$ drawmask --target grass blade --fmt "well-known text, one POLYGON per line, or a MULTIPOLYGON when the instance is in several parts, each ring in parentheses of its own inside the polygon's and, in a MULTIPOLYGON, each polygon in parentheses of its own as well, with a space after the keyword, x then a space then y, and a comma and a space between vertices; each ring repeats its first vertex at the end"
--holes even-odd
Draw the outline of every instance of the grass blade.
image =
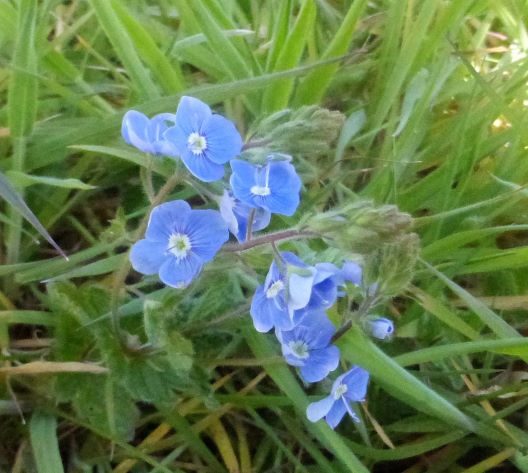
POLYGON ((32 415, 29 428, 30 432, 31 445, 38 473, 63 473, 64 470, 60 454, 57 436, 57 422, 55 417, 38 410, 32 415))

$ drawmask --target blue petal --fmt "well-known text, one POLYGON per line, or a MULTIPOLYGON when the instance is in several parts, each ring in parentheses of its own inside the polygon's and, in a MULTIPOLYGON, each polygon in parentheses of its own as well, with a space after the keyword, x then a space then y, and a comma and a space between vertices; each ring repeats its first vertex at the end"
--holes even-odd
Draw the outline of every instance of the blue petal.
POLYGON ((338 367, 340 354, 339 349, 333 345, 326 348, 311 351, 309 357, 304 364, 300 371, 302 379, 307 382, 318 382, 325 378, 330 372, 335 370, 338 367))
POLYGON ((266 297, 263 284, 257 288, 257 289, 253 297, 250 310, 250 314, 252 318, 255 329, 259 332, 264 333, 272 329, 274 326, 275 313, 276 309, 273 305, 269 304, 269 299, 266 297))
POLYGON ((329 396, 321 400, 314 402, 308 405, 306 412, 307 418, 312 422, 316 422, 324 417, 329 413, 333 406, 335 402, 333 396, 329 396))
MULTIPOLYGON (((306 312, 302 318, 291 332, 295 337, 300 338, 307 343, 310 349, 319 349, 327 347, 331 340, 335 332, 335 327, 323 310, 306 312)), ((290 332, 285 332, 283 336, 286 337, 290 337, 290 332)))
POLYGON ((291 311, 299 310, 307 306, 311 296, 312 287, 315 270, 305 269, 311 273, 306 276, 294 273, 290 275, 288 283, 288 306, 291 311))
POLYGON ((344 416, 347 411, 347 409, 343 399, 338 399, 334 404, 326 416, 325 419, 331 428, 334 429, 340 422, 344 416))
POLYGON ((163 132, 163 138, 164 142, 172 149, 173 149, 176 156, 180 156, 188 150, 188 135, 177 125, 169 128, 163 132))
POLYGON ((148 136, 149 122, 148 117, 141 113, 130 109, 123 117, 121 132, 124 139, 127 143, 132 145, 146 153, 153 153, 154 151, 148 136))
POLYGON ((237 236, 239 232, 239 227, 238 218, 234 212, 235 202, 235 198, 225 189, 224 192, 219 202, 219 209, 222 216, 228 226, 229 230, 233 235, 237 236))
POLYGON ((278 162, 270 162, 266 165, 269 166, 269 181, 270 195, 263 198, 267 209, 274 213, 278 213, 289 216, 294 215, 299 203, 299 194, 301 186, 301 181, 294 168, 290 163, 283 161, 278 162))
POLYGON ((219 164, 214 163, 204 154, 195 154, 186 148, 180 155, 182 160, 189 171, 197 178, 205 182, 211 182, 216 181, 222 178, 224 174, 224 166, 219 164))
POLYGON ((250 310, 254 325, 256 330, 260 332, 267 332, 275 326, 281 330, 288 330, 292 328, 292 322, 288 314, 287 310, 281 307, 280 301, 278 301, 279 297, 275 298, 270 298, 266 297, 265 286, 261 285, 257 289, 253 297, 250 310))
POLYGON ((219 115, 212 115, 203 125, 202 132, 207 144, 206 153, 207 157, 212 161, 218 164, 223 164, 232 159, 240 153, 242 146, 242 140, 234 124, 225 118, 219 115))
POLYGON ((170 128, 174 126, 175 120, 175 115, 168 113, 162 113, 153 117, 150 121, 148 133, 155 154, 160 155, 165 155, 174 157, 179 155, 179 150, 170 142, 165 139, 164 134, 170 128))
POLYGON ((221 247, 229 238, 229 234, 227 225, 219 212, 214 210, 194 210, 189 214, 184 231, 189 238, 191 245, 191 251, 199 257, 202 262, 208 262, 214 257, 221 247))
POLYGON ((132 246, 129 257, 132 267, 139 272, 146 275, 156 274, 165 260, 167 259, 167 242, 155 242, 144 239, 137 242, 132 246))
POLYGON ((249 189, 256 183, 255 178, 257 170, 257 167, 247 162, 235 159, 230 161, 230 165, 232 169, 232 174, 230 178, 230 183, 234 196, 242 202, 253 207, 257 207, 254 196, 249 189))
POLYGON ((360 402, 365 400, 369 379, 369 373, 359 366, 355 366, 345 374, 342 381, 348 388, 344 396, 351 401, 360 402))
POLYGON ((212 113, 210 107, 201 101, 195 98, 187 96, 183 96, 180 100, 176 114, 176 123, 183 131, 187 137, 193 132, 201 132, 202 124, 211 117, 212 113))
POLYGON ((326 309, 331 307, 335 302, 337 298, 337 287, 332 277, 325 280, 313 286, 311 295, 308 307, 310 310, 319 309, 326 309))
POLYGON ((202 264, 199 258, 191 253, 187 257, 180 259, 173 257, 168 258, 162 265, 159 271, 160 280, 166 285, 177 288, 182 288, 188 286, 192 280, 196 277, 201 270, 202 264))
POLYGON ((148 240, 165 242, 167 244, 171 234, 176 232, 181 233, 185 227, 186 221, 191 209, 188 203, 182 200, 177 200, 165 203, 158 206, 153 209, 150 215, 148 224, 145 236, 148 240))

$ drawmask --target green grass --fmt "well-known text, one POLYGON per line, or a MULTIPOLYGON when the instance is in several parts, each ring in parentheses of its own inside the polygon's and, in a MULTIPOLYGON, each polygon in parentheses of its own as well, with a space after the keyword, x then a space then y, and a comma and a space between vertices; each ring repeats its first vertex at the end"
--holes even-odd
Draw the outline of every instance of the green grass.
MULTIPOLYGON (((0 0, 0 169, 70 260, 63 259, 23 217, 20 202, 2 186, 0 274, 0 472, 275 472, 445 472, 528 471, 525 368, 527 359, 528 261, 528 118, 527 1, 361 0, 165 0, 62 2, 55 0, 0 0), (357 326, 339 340, 344 366, 358 362, 372 373, 367 404, 357 410, 363 421, 358 427, 347 419, 335 430, 305 420, 304 409, 324 391, 320 386, 306 387, 282 360, 273 336, 254 332, 247 312, 251 293, 262 280, 272 255, 270 248, 222 254, 187 291, 174 291, 128 270, 126 252, 150 206, 142 184, 150 171, 156 191, 176 173, 170 159, 150 160, 124 143, 119 132, 122 114, 131 107, 149 114, 175 110, 181 95, 196 96, 236 122, 247 139, 269 125, 270 114, 311 104, 342 112, 343 116, 311 111, 274 117, 274 145, 292 153, 304 183, 300 208, 293 218, 274 217, 271 230, 285 229, 356 202, 373 201, 376 209, 351 221, 344 247, 365 258, 371 274, 377 273, 392 296, 374 310, 396 320, 396 335, 390 343, 372 342, 357 326), (395 221, 379 212, 386 203, 412 215, 412 230, 420 237, 420 254, 415 267, 399 233, 383 232, 395 221), (60 373, 64 362, 96 363, 109 369, 109 373, 60 373), (35 374, 20 374, 17 366, 40 361, 53 363, 35 374), (370 257, 378 251, 396 263, 375 265, 370 257), (150 351, 139 346, 155 339, 163 349, 150 351), (128 339, 115 337, 115 314, 128 339)), ((297 240, 282 244, 314 263, 317 253, 330 259, 343 254, 317 240, 297 240)), ((194 181, 176 182, 165 198, 190 200, 195 206, 214 206, 194 181)), ((337 322, 343 313, 341 304, 331 315, 337 322)))

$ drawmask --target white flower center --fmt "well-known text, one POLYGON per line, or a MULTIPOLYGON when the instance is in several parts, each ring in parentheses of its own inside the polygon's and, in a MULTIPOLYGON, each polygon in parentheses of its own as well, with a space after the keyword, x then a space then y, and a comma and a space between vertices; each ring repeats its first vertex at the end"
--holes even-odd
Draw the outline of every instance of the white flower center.
POLYGON ((189 135, 188 140, 188 147, 193 154, 197 155, 202 153, 207 147, 207 142, 205 137, 196 132, 194 132, 189 135))
POLYGON ((287 344, 293 354, 297 357, 301 359, 305 359, 309 357, 309 352, 308 345, 304 342, 301 340, 297 340, 295 341, 291 341, 287 344))
POLYGON ((278 294, 278 293, 284 289, 284 284, 281 280, 277 280, 268 288, 266 292, 266 296, 268 299, 271 298, 275 298, 278 294))
POLYGON ((250 192, 255 195, 262 196, 266 196, 270 195, 271 192, 269 187, 255 185, 250 188, 250 192))
POLYGON ((185 258, 191 248, 191 243, 188 236, 184 234, 176 233, 169 236, 168 251, 171 253, 178 259, 185 258))
POLYGON ((347 385, 343 384, 340 384, 335 390, 333 398, 336 400, 340 398, 346 393, 348 389, 347 385))

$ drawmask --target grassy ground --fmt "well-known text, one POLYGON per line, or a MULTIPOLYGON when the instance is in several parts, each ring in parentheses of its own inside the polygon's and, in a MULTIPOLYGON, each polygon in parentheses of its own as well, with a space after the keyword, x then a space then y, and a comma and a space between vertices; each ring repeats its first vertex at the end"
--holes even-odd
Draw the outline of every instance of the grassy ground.
MULTIPOLYGON (((35 232, 11 205, 3 205, 2 224, 0 315, 0 471, 51 473, 70 472, 386 472, 443 472, 528 471, 526 386, 528 282, 527 146, 528 4, 525 0, 302 0, 136 0, 97 0, 62 2, 54 0, 0 0, 0 167, 69 257, 66 261, 45 243, 35 243, 35 232), (341 111, 345 116, 327 115, 313 130, 314 115, 299 120, 311 133, 280 141, 293 155, 304 184, 301 208, 293 218, 274 219, 274 229, 291 227, 307 216, 356 201, 393 204, 411 215, 422 248, 416 266, 392 275, 386 266, 379 277, 398 280, 396 297, 376 310, 396 320, 397 333, 391 343, 374 344, 355 329, 340 340, 344 360, 367 367, 373 377, 359 428, 349 420, 334 430, 306 421, 303 410, 316 389, 305 389, 280 357, 272 336, 254 333, 247 315, 249 296, 269 265, 270 250, 221 255, 189 290, 179 293, 129 271, 126 252, 150 206, 143 188, 152 172, 155 191, 170 182, 166 198, 184 198, 202 206, 201 188, 172 178, 175 165, 169 160, 151 161, 123 143, 119 131, 122 113, 131 107, 149 114, 175 110, 181 94, 196 96, 231 118, 248 137, 269 114, 310 104, 341 111), (163 339, 165 351, 140 349, 145 337, 163 339), (111 315, 129 335, 125 341, 115 338, 116 321, 111 315)), ((313 257, 318 244, 300 241, 291 244, 307 258, 313 257)), ((371 225, 391 225, 391 220, 376 209, 371 225)))

